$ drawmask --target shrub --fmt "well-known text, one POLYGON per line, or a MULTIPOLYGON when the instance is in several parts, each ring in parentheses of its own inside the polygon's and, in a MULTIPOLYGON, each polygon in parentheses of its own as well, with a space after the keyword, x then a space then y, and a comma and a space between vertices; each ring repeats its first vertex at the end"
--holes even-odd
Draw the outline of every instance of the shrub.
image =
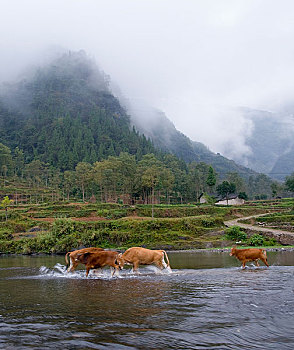
POLYGON ((226 230, 226 238, 230 240, 237 241, 243 240, 243 241, 247 239, 247 236, 245 232, 241 231, 241 228, 238 226, 232 226, 226 230))
POLYGON ((52 225, 52 233, 54 234, 56 238, 60 238, 66 235, 69 235, 73 233, 75 229, 75 222, 70 219, 61 219, 61 218, 55 220, 52 225))
POLYGON ((1 230, 0 233, 0 240, 12 240, 13 238, 11 231, 10 233, 9 230, 1 230))
POLYGON ((254 246, 262 246, 264 243, 264 237, 258 234, 255 234, 251 236, 249 240, 249 245, 254 246))
POLYGON ((268 238, 270 239, 265 239, 264 242, 264 246, 275 246, 277 243, 275 239, 273 238, 268 238))
POLYGON ((17 253, 17 246, 19 245, 19 241, 15 241, 9 240, 10 241, 4 240, 0 240, 0 253, 4 253, 9 254, 17 253))

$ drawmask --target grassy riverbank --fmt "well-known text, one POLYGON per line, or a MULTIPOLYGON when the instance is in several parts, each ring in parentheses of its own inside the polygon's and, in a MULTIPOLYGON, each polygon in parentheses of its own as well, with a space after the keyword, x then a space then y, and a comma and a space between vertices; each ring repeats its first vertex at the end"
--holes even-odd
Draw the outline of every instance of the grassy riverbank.
MULTIPOLYGON (((98 246, 106 248, 125 249, 131 246, 143 246, 149 248, 160 248, 171 250, 217 248, 230 246, 234 241, 234 237, 230 237, 224 225, 224 221, 259 214, 286 211, 288 212, 280 215, 283 219, 282 225, 293 224, 293 212, 294 200, 285 200, 254 202, 249 202, 243 206, 220 207, 205 205, 159 205, 154 207, 154 218, 151 217, 151 205, 140 205, 131 207, 114 204, 61 203, 36 205, 25 205, 13 206, 8 209, 8 217, 6 221, 5 211, 0 211, 0 253, 16 253, 20 254, 43 253, 60 253, 86 246, 98 246)), ((277 244, 273 240, 270 245, 277 244)))

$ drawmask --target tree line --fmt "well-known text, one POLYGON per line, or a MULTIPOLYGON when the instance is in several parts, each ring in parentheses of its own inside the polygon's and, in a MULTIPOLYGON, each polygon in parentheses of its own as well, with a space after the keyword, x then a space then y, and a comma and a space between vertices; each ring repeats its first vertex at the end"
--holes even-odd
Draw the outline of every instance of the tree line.
POLYGON ((64 171, 38 159, 26 162, 22 150, 16 147, 13 153, 6 145, 0 144, 0 168, 2 179, 2 187, 8 179, 21 180, 30 188, 51 188, 55 191, 61 193, 64 199, 79 198, 85 201, 91 198, 103 202, 142 203, 146 204, 163 202, 168 203, 180 203, 197 202, 201 194, 205 193, 209 195, 223 195, 230 193, 242 194, 243 198, 258 199, 263 199, 275 197, 286 191, 284 185, 273 181, 267 176, 263 174, 251 176, 247 182, 236 172, 227 173, 225 178, 216 173, 213 167, 203 162, 192 162, 188 164, 171 154, 164 154, 156 155, 152 153, 146 154, 139 158, 123 151, 117 156, 109 156, 105 159, 93 162, 78 162, 73 169, 64 171))

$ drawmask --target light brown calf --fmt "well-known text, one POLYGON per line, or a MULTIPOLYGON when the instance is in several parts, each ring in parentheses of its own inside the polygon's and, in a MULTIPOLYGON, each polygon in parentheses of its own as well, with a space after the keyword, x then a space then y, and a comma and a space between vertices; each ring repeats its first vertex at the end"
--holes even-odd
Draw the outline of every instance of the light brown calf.
POLYGON ((85 248, 73 251, 74 252, 67 252, 65 256, 66 266, 68 272, 73 272, 80 262, 78 258, 78 256, 79 256, 87 252, 95 252, 102 251, 105 249, 93 247, 88 247, 90 248, 85 248), (68 257, 69 255, 69 259, 68 261, 68 257), (69 261, 70 259, 70 263, 69 261))
POLYGON ((269 267, 267 260, 266 250, 262 249, 254 248, 240 249, 236 249, 236 247, 232 247, 231 251, 230 256, 234 256, 239 260, 242 262, 242 268, 246 268, 245 267, 246 262, 253 261, 255 262, 257 266, 259 266, 258 259, 262 260, 267 267, 269 267))
POLYGON ((127 249, 124 253, 119 255, 123 259, 124 263, 130 264, 133 265, 133 270, 137 272, 139 265, 149 265, 154 264, 161 269, 166 268, 170 266, 168 257, 165 251, 163 250, 152 250, 144 248, 138 247, 134 247, 127 249), (166 257, 167 263, 167 265, 164 259, 164 255, 166 257))

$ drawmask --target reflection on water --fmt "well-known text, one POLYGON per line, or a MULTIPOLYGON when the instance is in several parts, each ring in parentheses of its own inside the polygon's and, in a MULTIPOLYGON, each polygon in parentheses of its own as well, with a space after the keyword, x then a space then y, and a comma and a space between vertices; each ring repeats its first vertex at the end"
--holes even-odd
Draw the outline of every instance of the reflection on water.
POLYGON ((182 253, 168 253, 173 269, 172 273, 161 273, 154 267, 142 267, 139 275, 130 274, 130 270, 124 270, 118 278, 111 278, 109 269, 98 275, 92 274, 89 279, 85 279, 85 270, 79 269, 73 274, 64 274, 64 257, 0 257, 0 349, 21 349, 25 348, 44 349, 236 349, 294 349, 293 319, 294 313, 294 269, 293 252, 267 253, 271 268, 249 266, 246 270, 241 270, 239 262, 226 253, 182 253))

